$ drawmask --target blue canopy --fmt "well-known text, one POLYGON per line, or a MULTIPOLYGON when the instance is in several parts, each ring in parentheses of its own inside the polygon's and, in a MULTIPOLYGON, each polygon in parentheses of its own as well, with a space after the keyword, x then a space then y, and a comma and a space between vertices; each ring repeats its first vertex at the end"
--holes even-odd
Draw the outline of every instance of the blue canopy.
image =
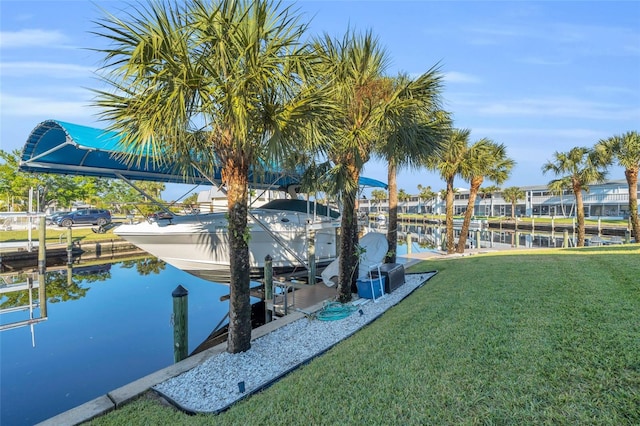
MULTIPOLYGON (((46 120, 35 127, 29 136, 23 150, 19 170, 27 172, 63 174, 125 179, 130 180, 144 180, 171 183, 204 184, 221 183, 221 168, 216 168, 213 176, 205 176, 195 167, 187 176, 169 164, 159 164, 149 156, 143 156, 133 164, 125 160, 123 154, 128 154, 120 143, 120 138, 115 132, 54 120, 46 120)), ((252 187, 257 188, 285 189, 292 185, 299 185, 300 175, 295 173, 269 171, 253 174, 249 177, 252 187)), ((364 186, 388 188, 383 182, 363 177, 360 182, 364 186)))

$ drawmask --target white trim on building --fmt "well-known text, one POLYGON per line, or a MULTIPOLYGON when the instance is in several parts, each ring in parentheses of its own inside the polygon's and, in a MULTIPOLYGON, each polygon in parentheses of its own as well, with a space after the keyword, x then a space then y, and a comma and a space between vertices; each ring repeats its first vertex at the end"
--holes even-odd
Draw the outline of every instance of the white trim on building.
MULTIPOLYGON (((629 195, 627 182, 623 179, 591 185, 589 192, 583 191, 584 208, 586 217, 598 217, 612 219, 626 219, 629 215, 629 195)), ((516 204, 515 215, 533 217, 547 216, 562 217, 575 217, 575 197, 571 191, 566 191, 561 195, 555 195, 550 192, 547 185, 519 187, 525 192, 525 197, 516 204)), ((474 208, 474 215, 495 217, 504 216, 511 216, 511 204, 503 199, 500 191, 492 194, 478 194, 474 208)), ((445 201, 438 194, 435 198, 427 200, 420 199, 416 196, 412 196, 408 201, 398 201, 398 213, 429 214, 445 214, 445 201)), ((366 213, 388 212, 388 200, 378 201, 366 199, 359 199, 359 211, 366 213)), ((465 213, 469 196, 469 189, 458 189, 454 196, 454 215, 461 215, 465 213)))

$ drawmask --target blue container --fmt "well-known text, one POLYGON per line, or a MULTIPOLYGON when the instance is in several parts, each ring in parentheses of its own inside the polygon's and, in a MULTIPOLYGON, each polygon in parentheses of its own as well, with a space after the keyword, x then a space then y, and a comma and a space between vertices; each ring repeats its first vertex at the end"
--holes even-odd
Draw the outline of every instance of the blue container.
POLYGON ((372 299, 376 299, 382 297, 384 285, 383 278, 379 277, 380 278, 367 279, 363 280, 361 279, 357 280, 358 295, 362 298, 372 299))

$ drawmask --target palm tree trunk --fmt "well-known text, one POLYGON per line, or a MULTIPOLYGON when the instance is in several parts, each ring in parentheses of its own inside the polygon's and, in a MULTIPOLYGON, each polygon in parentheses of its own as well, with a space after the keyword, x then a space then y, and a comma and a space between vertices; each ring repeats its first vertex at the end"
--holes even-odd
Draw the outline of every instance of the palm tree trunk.
POLYGON ((453 187, 454 177, 448 179, 446 184, 447 188, 446 193, 446 240, 447 254, 453 254, 455 251, 454 235, 453 224, 453 216, 454 208, 453 210, 454 194, 454 185, 453 187))
POLYGON ((573 189, 575 195, 576 203, 576 213, 578 228, 578 236, 577 247, 583 247, 585 242, 585 220, 583 204, 583 199, 581 190, 581 186, 574 184, 573 189))
POLYGON ((397 182, 397 168, 394 162, 389 161, 388 166, 388 182, 389 204, 388 220, 387 239, 389 249, 385 259, 385 263, 396 263, 397 232, 398 219, 397 210, 398 205, 397 182))
POLYGON ((469 233, 470 223, 474 210, 475 201, 477 196, 478 191, 482 183, 483 179, 482 177, 471 179, 470 191, 469 196, 467 207, 464 218, 463 224, 457 246, 456 251, 458 253, 464 253, 468 234, 469 233))
MULTIPOLYGON (((338 302, 346 303, 352 300, 352 289, 357 279, 358 261, 358 256, 356 248, 358 243, 358 239, 357 218, 355 208, 355 204, 357 193, 357 185, 355 188, 343 190, 343 210, 341 220, 340 261, 339 262, 338 297, 338 302)), ((350 172, 353 182, 358 182, 359 174, 355 167, 350 167, 350 172)))
POLYGON ((246 351, 251 348, 251 316, 250 293, 250 262, 248 244, 247 216, 248 212, 248 170, 246 166, 234 167, 233 160, 225 168, 225 178, 228 189, 227 195, 228 199, 228 224, 230 267, 230 284, 229 317, 227 351, 231 353, 238 353, 246 351))
POLYGON ((629 211, 632 228, 636 243, 640 243, 640 230, 638 214, 637 194, 638 182, 638 171, 637 167, 632 169, 625 169, 625 176, 628 184, 629 200, 629 211))

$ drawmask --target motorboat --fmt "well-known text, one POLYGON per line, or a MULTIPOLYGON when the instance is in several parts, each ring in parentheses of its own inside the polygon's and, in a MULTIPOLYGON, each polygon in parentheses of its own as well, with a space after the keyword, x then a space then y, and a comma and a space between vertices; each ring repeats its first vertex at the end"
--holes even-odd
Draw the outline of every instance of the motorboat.
MULTIPOLYGON (((135 161, 129 161, 131 155, 117 132, 54 120, 46 120, 35 127, 28 138, 22 153, 19 169, 23 172, 89 176, 120 179, 134 187, 137 181, 223 186, 222 167, 200 167, 194 162, 187 172, 169 161, 159 161, 150 153, 141 153, 135 161)), ((315 248, 316 265, 321 267, 336 258, 336 230, 340 225, 340 216, 338 212, 292 196, 300 186, 302 175, 300 170, 274 166, 251 168, 247 177, 250 190, 277 190, 286 192, 293 198, 276 200, 250 211, 248 217, 250 266, 254 272, 263 269, 266 255, 272 256, 274 270, 308 266, 309 248, 315 248), (309 243, 314 234, 316 239, 313 247, 309 243)), ((212 270, 229 276, 230 266, 228 224, 226 213, 203 213, 196 211, 186 215, 168 215, 156 214, 136 224, 123 224, 114 229, 114 233, 151 254, 180 269, 193 273, 208 272, 205 278, 210 279, 212 270)), ((359 176, 359 186, 387 189, 387 185, 375 179, 359 176)), ((105 227, 98 227, 95 232, 102 232, 105 227)), ((138 192, 145 194, 139 187, 138 192)))
MULTIPOLYGON (((315 261, 318 266, 325 266, 337 257, 336 229, 340 226, 340 213, 318 203, 297 199, 276 199, 250 211, 248 222, 250 236, 249 249, 251 271, 253 276, 261 276, 267 255, 271 256, 274 271, 292 270, 300 267, 306 268, 309 261, 309 237, 312 230, 315 237, 315 261)), ((147 252, 175 267, 201 277, 217 280, 229 276, 230 260, 228 221, 226 212, 166 216, 156 215, 138 223, 121 225, 114 229, 114 233, 147 252)))

